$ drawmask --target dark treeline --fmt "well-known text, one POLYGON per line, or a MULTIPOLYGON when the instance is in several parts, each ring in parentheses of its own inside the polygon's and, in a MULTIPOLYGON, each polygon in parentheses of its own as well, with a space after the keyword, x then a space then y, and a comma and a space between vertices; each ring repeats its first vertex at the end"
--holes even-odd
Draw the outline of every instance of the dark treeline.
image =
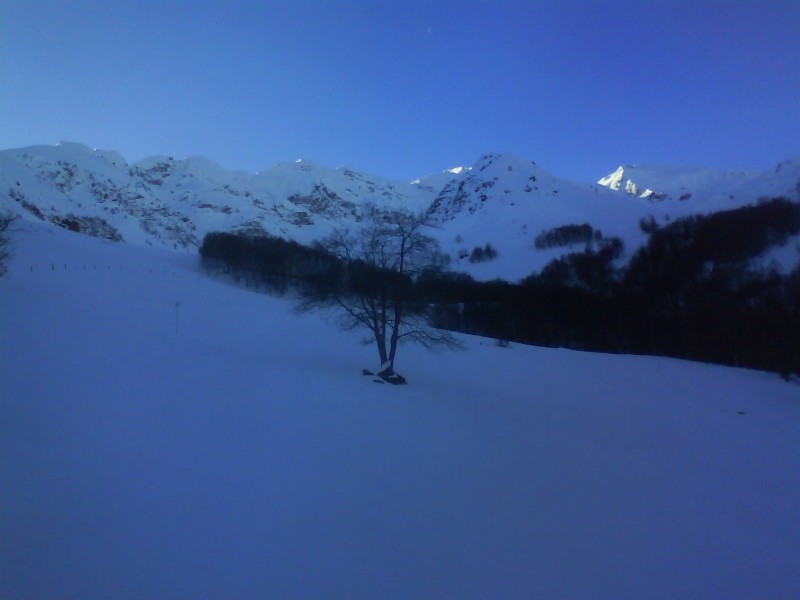
POLYGON ((539 234, 535 239, 534 244, 537 249, 570 246, 576 244, 588 244, 594 241, 598 241, 602 239, 602 233, 598 230, 594 230, 588 223, 580 225, 566 225, 546 230, 539 234))
POLYGON ((258 236, 217 232, 206 235, 199 251, 205 269, 229 274, 236 281, 257 289, 262 286, 272 293, 282 295, 290 288, 303 288, 307 286, 337 285, 342 276, 343 265, 335 258, 318 249, 301 245, 295 242, 269 236, 258 236))
POLYGON ((305 246, 296 242, 266 235, 214 232, 205 236, 200 252, 204 267, 209 271, 218 272, 231 276, 236 282, 258 290, 262 288, 270 293, 282 295, 291 290, 297 292, 302 296, 326 296, 336 291, 346 290, 354 295, 369 296, 372 291, 390 286, 409 290, 413 288, 413 281, 407 276, 381 269, 361 261, 344 262, 317 246, 305 246))
MULTIPOLYGON (((775 371, 785 375, 800 374, 800 265, 788 274, 751 267, 751 260, 800 231, 800 205, 781 198, 730 211, 686 218, 652 230, 647 244, 635 253, 624 269, 613 266, 622 251, 622 242, 614 238, 595 240, 584 251, 565 255, 519 283, 474 281, 469 275, 438 270, 426 270, 414 280, 405 282, 419 301, 432 305, 435 324, 444 329, 539 345, 608 352, 663 355, 775 371)), ((214 233, 205 238, 200 254, 207 268, 221 270, 252 287, 263 285, 278 293, 310 286, 368 285, 369 281, 390 275, 356 265, 345 265, 318 248, 304 246, 276 238, 214 233)))

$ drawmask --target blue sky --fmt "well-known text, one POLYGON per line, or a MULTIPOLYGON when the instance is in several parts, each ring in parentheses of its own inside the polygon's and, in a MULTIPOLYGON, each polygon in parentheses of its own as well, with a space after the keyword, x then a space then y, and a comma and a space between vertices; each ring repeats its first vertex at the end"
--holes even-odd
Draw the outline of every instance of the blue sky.
POLYGON ((230 2, 41 2, 6 0, 0 6, 0 149, 67 140, 121 152, 131 162, 154 154, 207 156, 225 167, 252 171, 301 157, 329 166, 349 165, 366 172, 404 180, 474 161, 485 152, 509 151, 534 161, 554 174, 590 182, 624 164, 678 164, 739 169, 765 169, 800 153, 800 1, 670 1, 392 2, 388 1, 230 2))

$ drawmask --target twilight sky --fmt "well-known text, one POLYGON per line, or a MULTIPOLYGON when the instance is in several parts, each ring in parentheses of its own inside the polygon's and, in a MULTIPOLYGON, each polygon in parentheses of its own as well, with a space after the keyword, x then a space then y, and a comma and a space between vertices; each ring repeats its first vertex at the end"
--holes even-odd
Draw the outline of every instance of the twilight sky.
POLYGON ((62 1, 2 0, 0 7, 0 149, 67 140, 121 152, 131 162, 154 154, 207 156, 228 169, 256 170, 302 157, 331 167, 345 165, 390 178, 407 180, 458 165, 471 165, 482 153, 508 151, 534 161, 558 176, 591 182, 624 164, 678 164, 738 169, 765 169, 800 154, 800 1, 674 0, 411 1, 363 0, 274 2, 150 1, 62 1))

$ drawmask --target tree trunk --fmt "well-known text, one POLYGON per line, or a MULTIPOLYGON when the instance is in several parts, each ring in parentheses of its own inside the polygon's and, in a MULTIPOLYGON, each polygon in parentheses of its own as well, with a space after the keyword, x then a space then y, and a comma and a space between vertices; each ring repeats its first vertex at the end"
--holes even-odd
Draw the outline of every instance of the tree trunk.
POLYGON ((380 366, 386 365, 389 360, 387 354, 385 342, 385 338, 379 335, 375 335, 375 340, 377 348, 379 354, 380 366))
POLYGON ((389 365, 388 369, 389 374, 394 374, 394 364, 399 338, 399 330, 402 316, 401 311, 395 308, 394 322, 393 324, 389 342, 390 342, 388 357, 389 365))
POLYGON ((379 354, 381 361, 381 367, 378 374, 383 380, 393 384, 406 383, 405 379, 398 375, 394 370, 394 363, 398 339, 398 328, 394 326, 389 342, 389 351, 387 356, 386 346, 384 337, 379 342, 377 339, 379 354))

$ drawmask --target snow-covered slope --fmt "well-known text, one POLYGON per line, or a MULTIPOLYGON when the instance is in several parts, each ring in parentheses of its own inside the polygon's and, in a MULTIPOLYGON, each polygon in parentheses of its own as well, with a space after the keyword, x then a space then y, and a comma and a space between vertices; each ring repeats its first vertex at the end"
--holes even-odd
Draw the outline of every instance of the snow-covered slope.
POLYGON ((784 161, 770 171, 726 171, 704 168, 624 165, 619 167, 615 172, 599 180, 598 184, 613 190, 656 201, 672 201, 698 203, 713 203, 716 211, 721 206, 751 202, 762 196, 773 197, 780 196, 796 199, 800 197, 800 159, 784 161))
MULTIPOLYGON (((736 208, 755 202, 760 198, 781 196, 800 201, 800 160, 783 162, 775 171, 741 176, 707 170, 651 169, 647 171, 635 169, 635 175, 642 175, 642 184, 669 191, 659 202, 653 194, 626 194, 621 182, 628 171, 622 170, 594 185, 585 185, 558 178, 534 163, 509 154, 484 155, 475 165, 447 183, 431 204, 428 212, 440 228, 440 241, 454 259, 454 267, 468 272, 480 279, 500 278, 516 280, 540 269, 550 261, 567 252, 583 250, 583 246, 537 249, 534 242, 538 234, 551 228, 588 223, 606 238, 619 237, 625 245, 623 261, 648 239, 639 224, 644 218, 661 226, 680 217, 736 208), (467 258, 473 248, 490 243, 499 255, 492 261, 472 265, 467 258)), ((778 259, 796 263, 798 256, 791 246, 790 251, 773 255, 778 259)))
POLYGON ((601 187, 586 186, 558 178, 535 164, 510 154, 484 155, 471 169, 449 182, 435 198, 428 211, 432 219, 440 228, 440 242, 455 260, 454 267, 468 272, 480 279, 501 278, 515 281, 539 269, 563 252, 582 248, 559 248, 540 250, 534 246, 535 237, 544 230, 567 225, 589 223, 605 235, 621 237, 629 248, 637 247, 645 238, 637 223, 650 209, 645 202, 620 196, 601 187), (475 246, 483 247, 488 243, 497 251, 498 257, 491 261, 472 264, 467 257, 475 246))
POLYGON ((397 358, 410 386, 376 385, 359 372, 374 365, 373 349, 315 316, 298 317, 286 301, 252 293, 204 277, 192 255, 100 240, 35 223, 21 223, 9 276, 0 281, 0 598, 78 598, 560 598, 744 599, 800 597, 800 427, 800 387, 770 374, 650 357, 616 356, 517 346, 505 350, 481 338, 463 337, 466 350, 436 354, 406 345, 397 358))
MULTIPOLYGON (((407 184, 364 174, 350 168, 331 169, 305 161, 281 164, 257 173, 226 171, 206 158, 152 157, 131 165, 115 152, 94 150, 79 144, 62 143, 56 146, 38 146, 0 152, 0 209, 12 210, 30 220, 40 220, 105 238, 171 249, 195 250, 207 232, 222 230, 261 231, 306 243, 321 239, 335 227, 358 224, 365 206, 400 207, 427 213, 437 228, 432 232, 450 256, 452 268, 465 271, 480 279, 502 278, 514 281, 537 271, 554 258, 582 247, 537 248, 533 242, 541 232, 556 227, 589 224, 606 237, 620 237, 626 246, 623 262, 647 239, 639 224, 644 218, 662 224, 679 217, 743 206, 763 196, 784 196, 800 200, 800 161, 783 162, 774 172, 753 174, 723 173, 705 170, 624 167, 596 185, 579 184, 558 178, 532 162, 505 153, 482 156, 472 167, 458 167, 407 184), (474 248, 490 244, 498 255, 492 260, 475 264, 467 259, 474 248), (657 194, 643 194, 645 189, 657 190, 657 194)), ((796 260, 795 253, 778 254, 796 260)))
POLYGON ((430 202, 431 194, 414 186, 369 176, 348 168, 331 169, 303 161, 279 165, 255 174, 225 171, 208 159, 199 156, 176 161, 173 157, 153 157, 131 165, 116 153, 93 150, 79 144, 63 143, 56 146, 39 146, 0 152, 0 188, 3 205, 30 219, 72 223, 74 228, 87 229, 101 220, 108 225, 105 229, 126 241, 176 249, 180 248, 195 249, 205 233, 216 230, 255 229, 305 242, 320 238, 333 227, 357 220, 364 204, 403 206, 416 211, 424 210, 430 202))

